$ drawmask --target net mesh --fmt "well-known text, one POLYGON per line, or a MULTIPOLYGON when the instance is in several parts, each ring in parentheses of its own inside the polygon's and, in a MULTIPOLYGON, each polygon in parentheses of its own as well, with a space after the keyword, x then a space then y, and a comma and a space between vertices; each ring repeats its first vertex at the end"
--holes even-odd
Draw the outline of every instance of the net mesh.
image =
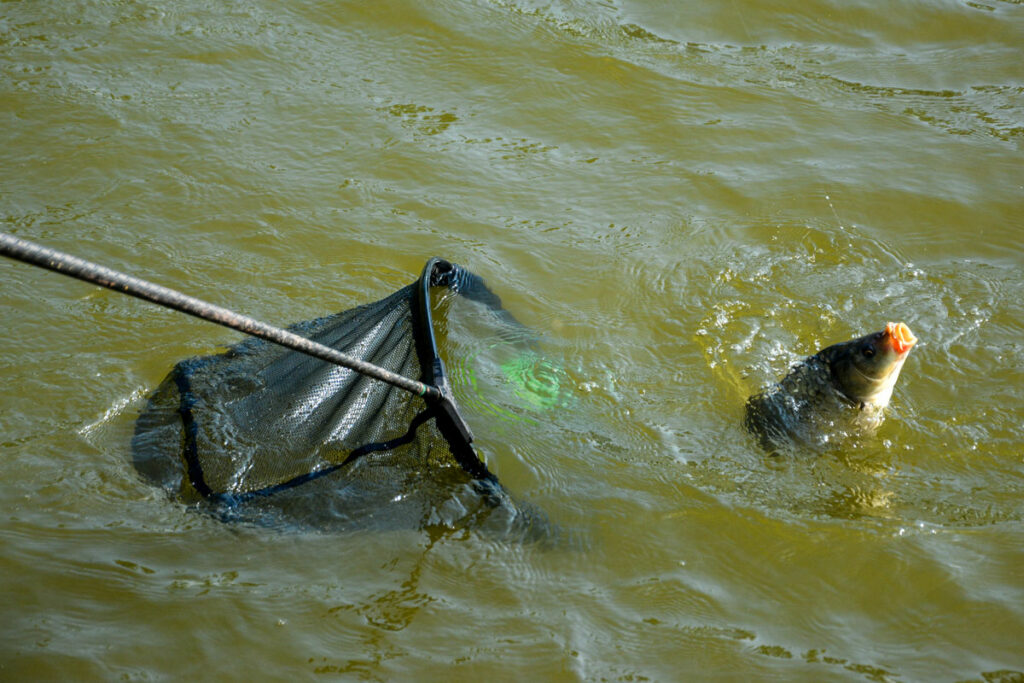
MULTIPOLYGON (((248 339, 218 354, 180 361, 151 396, 136 425, 133 447, 136 466, 145 475, 186 500, 212 502, 227 516, 249 518, 284 515, 290 521, 366 526, 401 526, 458 525, 480 516, 494 517, 500 527, 540 527, 538 514, 514 502, 487 469, 447 413, 425 399, 353 371, 258 339, 248 339)), ((429 287, 443 286, 493 310, 503 326, 520 326, 476 275, 440 259, 432 259, 420 280, 374 303, 292 326, 291 331, 396 373, 433 384, 447 381, 439 370, 430 318, 429 287)))

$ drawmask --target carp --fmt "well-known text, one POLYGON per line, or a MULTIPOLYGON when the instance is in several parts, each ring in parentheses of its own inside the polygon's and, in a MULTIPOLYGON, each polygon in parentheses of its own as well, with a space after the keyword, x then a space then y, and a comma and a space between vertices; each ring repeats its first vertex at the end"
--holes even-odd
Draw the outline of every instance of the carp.
POLYGON ((889 322, 884 330, 826 347, 794 365, 782 380, 748 399, 746 406, 745 425, 760 441, 764 449, 774 454, 789 444, 819 448, 842 438, 872 432, 880 425, 902 367, 917 339, 906 324, 889 322))

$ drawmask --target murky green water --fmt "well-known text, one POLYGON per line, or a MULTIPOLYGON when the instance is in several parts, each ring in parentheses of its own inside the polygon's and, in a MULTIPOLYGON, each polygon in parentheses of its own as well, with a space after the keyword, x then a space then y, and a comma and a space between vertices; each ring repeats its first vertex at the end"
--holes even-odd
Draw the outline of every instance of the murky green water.
POLYGON ((428 256, 442 255, 482 274, 516 316, 542 334, 545 359, 563 371, 554 403, 516 395, 516 386, 474 386, 458 356, 459 392, 484 456, 508 488, 585 541, 563 549, 505 543, 474 532, 294 533, 223 524, 167 498, 133 471, 128 440, 143 400, 176 361, 238 340, 216 327, 12 262, 0 262, 2 550, 0 677, 13 680, 222 678, 417 680, 1022 680, 1024 668, 1024 8, 1018 1, 726 3, 581 2, 62 2, 40 0, 0 3, 0 216, 4 230, 126 270, 278 324, 307 319, 380 298, 414 279, 428 256), (816 457, 767 459, 740 425, 744 398, 819 346, 880 328, 887 320, 905 320, 919 337, 878 437, 816 457))

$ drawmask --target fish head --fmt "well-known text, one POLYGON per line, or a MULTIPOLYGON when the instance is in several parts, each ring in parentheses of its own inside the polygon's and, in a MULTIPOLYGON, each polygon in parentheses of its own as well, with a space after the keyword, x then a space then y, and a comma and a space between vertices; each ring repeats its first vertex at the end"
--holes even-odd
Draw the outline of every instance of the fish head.
POLYGON ((819 356, 829 364, 834 386, 850 400, 860 405, 883 407, 887 405, 903 365, 911 349, 917 343, 917 338, 906 324, 889 322, 883 330, 856 339, 831 346, 819 352, 819 356))

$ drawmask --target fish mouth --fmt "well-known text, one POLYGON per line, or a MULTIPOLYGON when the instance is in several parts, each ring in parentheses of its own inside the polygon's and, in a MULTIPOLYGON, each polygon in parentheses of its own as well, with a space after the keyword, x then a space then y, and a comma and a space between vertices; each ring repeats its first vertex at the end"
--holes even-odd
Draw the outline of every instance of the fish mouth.
POLYGON ((892 347, 898 354, 903 355, 907 353, 914 345, 919 340, 911 331, 908 325, 902 322, 897 323, 889 322, 886 327, 887 336, 891 339, 892 347))

